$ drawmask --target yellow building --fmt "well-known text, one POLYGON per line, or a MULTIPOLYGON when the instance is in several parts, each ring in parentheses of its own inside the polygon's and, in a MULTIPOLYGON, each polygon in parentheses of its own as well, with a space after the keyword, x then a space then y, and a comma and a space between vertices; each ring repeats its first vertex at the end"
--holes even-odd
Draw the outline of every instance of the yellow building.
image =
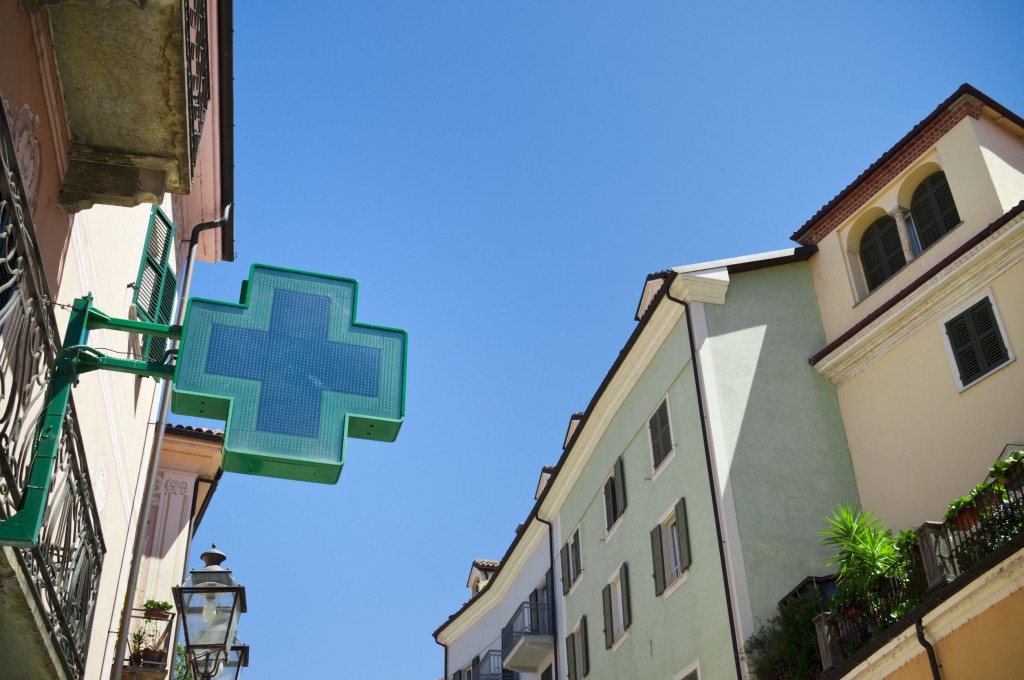
POLYGON ((1024 367, 1014 360, 1024 343, 1024 120, 969 85, 964 85, 792 235, 799 244, 819 247, 810 262, 828 345, 810 359, 818 372, 836 386, 862 504, 894 529, 910 528, 942 516, 947 504, 1011 445, 1024 443, 1024 423, 1018 406, 1024 399, 1024 367))
MULTIPOLYGON (((20 511, 32 460, 35 429, 45 397, 47 373, 61 347, 72 300, 91 292, 95 307, 112 316, 170 324, 177 304, 192 226, 219 218, 233 199, 231 0, 167 0, 159 2, 64 2, 60 0, 23 0, 0 3, 0 43, 5 47, 0 69, 0 253, 0 521, 20 511)), ((182 580, 191 531, 218 476, 220 447, 216 434, 170 428, 160 465, 153 464, 160 382, 131 375, 98 371, 82 376, 72 395, 40 533, 33 547, 0 546, 0 676, 6 680, 107 678, 129 660, 115 657, 123 603, 134 609, 146 599, 170 600, 170 587, 182 580), (132 554, 145 553, 136 590, 127 586, 132 554), (139 531, 143 508, 151 508, 148 526, 139 531)), ((165 361, 166 343, 100 329, 90 332, 88 344, 112 356, 165 361)), ((201 237, 194 257, 210 262, 234 257, 233 223, 228 221, 201 237)), ((167 651, 176 621, 148 642, 167 651)), ((148 677, 166 677, 169 659, 152 663, 148 677)))

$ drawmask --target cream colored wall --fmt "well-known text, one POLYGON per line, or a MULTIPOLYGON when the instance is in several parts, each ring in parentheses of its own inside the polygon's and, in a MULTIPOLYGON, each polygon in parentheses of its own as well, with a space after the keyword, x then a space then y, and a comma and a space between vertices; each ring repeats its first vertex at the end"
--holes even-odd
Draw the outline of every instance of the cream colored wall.
POLYGON ((1024 262, 1020 262, 956 306, 938 311, 912 335, 837 389, 863 507, 876 511, 892 529, 909 528, 927 520, 940 520, 949 501, 962 495, 986 476, 988 467, 1009 443, 1024 443, 1024 420, 1020 416, 1020 405, 1024 400, 1024 362, 1016 360, 963 391, 958 391, 955 369, 945 348, 943 320, 980 298, 990 288, 1013 355, 1024 350, 1024 262))
POLYGON ((1024 197, 1024 146, 988 121, 967 117, 962 120, 931 149, 879 192, 876 196, 818 244, 819 251, 811 260, 811 268, 827 340, 831 341, 876 310, 890 298, 927 271, 1024 197), (911 262, 898 273, 869 294, 864 285, 857 254, 860 236, 873 219, 900 206, 908 207, 913 190, 924 177, 939 168, 945 172, 963 223, 911 262))
MULTIPOLYGON (((102 371, 84 375, 73 393, 107 550, 103 566, 89 648, 86 678, 100 678, 109 668, 119 613, 131 543, 124 538, 133 535, 141 496, 137 492, 152 437, 151 423, 156 419, 154 400, 158 384, 152 379, 102 371)), ((76 214, 56 302, 69 305, 75 298, 92 291, 96 308, 112 316, 127 318, 133 292, 128 286, 136 281, 150 217, 151 205, 128 208, 99 206, 76 214)), ((124 357, 130 346, 128 334, 98 329, 89 334, 88 344, 111 355, 124 357)), ((59 328, 66 328, 68 310, 56 308, 59 328)), ((164 209, 170 210, 169 196, 164 209)))

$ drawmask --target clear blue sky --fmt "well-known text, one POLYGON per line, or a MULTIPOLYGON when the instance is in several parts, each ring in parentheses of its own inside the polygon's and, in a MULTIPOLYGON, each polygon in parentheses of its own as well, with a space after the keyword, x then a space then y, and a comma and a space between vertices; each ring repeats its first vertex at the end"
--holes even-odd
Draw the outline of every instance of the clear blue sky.
POLYGON ((634 326, 633 315, 646 273, 687 263, 789 247, 788 236, 963 82, 969 82, 1016 112, 1024 112, 1019 28, 1024 22, 1022 2, 907 2, 703 3, 651 0, 348 0, 344 2, 278 3, 235 0, 237 263, 197 266, 193 294, 231 301, 254 261, 352 277, 360 280, 359 320, 408 329, 410 337, 407 420, 396 444, 351 440, 344 472, 336 487, 226 474, 195 542, 194 555, 215 539, 248 591, 250 609, 239 630, 252 649, 248 680, 296 677, 434 679, 442 673, 442 652, 430 633, 464 602, 471 559, 501 557, 530 509, 540 466, 556 462, 570 413, 585 407, 634 326))

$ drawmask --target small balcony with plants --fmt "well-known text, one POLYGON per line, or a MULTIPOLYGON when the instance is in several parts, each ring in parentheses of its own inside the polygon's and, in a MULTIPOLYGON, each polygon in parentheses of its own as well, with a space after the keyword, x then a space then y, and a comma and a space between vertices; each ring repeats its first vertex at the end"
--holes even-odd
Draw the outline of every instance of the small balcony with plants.
POLYGON ((151 598, 145 601, 141 607, 132 610, 130 619, 128 639, 128 648, 124 662, 126 677, 155 680, 167 677, 169 656, 175 630, 175 619, 170 602, 156 600, 151 598))
POLYGON ((524 602, 519 606, 502 631, 502 652, 504 668, 524 673, 538 673, 548 660, 554 649, 552 604, 541 602, 524 602))
POLYGON ((951 502, 942 520, 928 522, 895 535, 869 511, 841 504, 828 519, 821 540, 837 550, 828 565, 837 567, 833 577, 804 579, 816 587, 798 587, 780 603, 778 615, 762 625, 746 642, 745 649, 750 669, 761 680, 822 680, 843 677, 888 642, 909 629, 941 603, 1024 547, 1024 452, 1016 451, 991 466, 988 477, 965 495, 951 502))

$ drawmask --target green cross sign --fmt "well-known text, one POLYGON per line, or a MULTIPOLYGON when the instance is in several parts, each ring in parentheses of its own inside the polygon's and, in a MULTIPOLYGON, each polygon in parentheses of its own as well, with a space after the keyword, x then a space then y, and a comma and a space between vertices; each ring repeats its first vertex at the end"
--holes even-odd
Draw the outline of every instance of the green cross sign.
POLYGON ((406 331, 355 323, 358 286, 354 280, 254 264, 239 304, 199 299, 188 301, 173 385, 171 408, 175 413, 226 420, 223 470, 307 481, 337 483, 344 461, 346 436, 393 442, 403 421, 407 336, 406 331))

